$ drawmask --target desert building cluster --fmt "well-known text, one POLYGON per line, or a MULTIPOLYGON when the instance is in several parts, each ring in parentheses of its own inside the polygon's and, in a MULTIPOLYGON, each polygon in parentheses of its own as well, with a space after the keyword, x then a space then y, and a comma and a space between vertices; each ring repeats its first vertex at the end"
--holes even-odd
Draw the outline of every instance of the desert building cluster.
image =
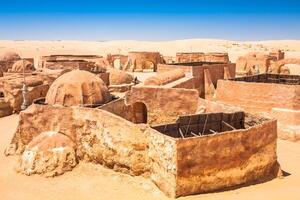
POLYGON ((18 157, 17 172, 28 175, 37 174, 48 177, 58 176, 72 170, 81 162, 89 162, 105 166, 116 171, 136 176, 142 176, 153 181, 161 191, 169 197, 177 197, 223 190, 267 181, 282 175, 280 164, 277 159, 277 137, 295 142, 300 140, 300 76, 291 74, 287 64, 300 64, 300 59, 296 58, 285 59, 284 51, 277 50, 268 54, 256 53, 247 54, 238 58, 236 63, 230 62, 228 54, 223 52, 204 53, 200 52, 179 52, 173 57, 165 56, 158 52, 131 51, 126 55, 119 54, 95 55, 48 55, 40 57, 38 61, 31 58, 23 58, 15 52, 8 52, 0 57, 0 118, 19 112, 19 122, 15 133, 4 153, 8 156, 13 155, 18 157))

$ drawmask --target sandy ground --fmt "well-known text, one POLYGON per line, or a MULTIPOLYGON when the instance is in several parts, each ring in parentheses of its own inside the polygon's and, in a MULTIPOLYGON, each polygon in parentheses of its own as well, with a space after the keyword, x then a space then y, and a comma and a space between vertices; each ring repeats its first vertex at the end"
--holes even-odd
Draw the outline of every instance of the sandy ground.
MULTIPOLYGON (((0 143, 0 199, 3 200, 66 200, 109 199, 141 199, 145 200, 160 199, 168 199, 156 187, 152 182, 142 177, 133 177, 123 174, 114 172, 113 170, 107 169, 99 165, 84 163, 79 164, 74 170, 56 178, 45 178, 37 175, 31 176, 22 175, 15 172, 14 168, 17 158, 16 156, 10 157, 5 157, 3 153, 4 149, 8 144, 16 128, 18 120, 18 115, 14 115, 3 118, 0 118, 0 134, 1 138, 0 143)), ((278 151, 279 161, 283 169, 291 175, 281 179, 277 179, 264 183, 223 192, 196 195, 179 198, 182 199, 220 200, 246 199, 281 200, 283 199, 296 200, 300 199, 300 143, 296 143, 280 140, 278 142, 278 151)))

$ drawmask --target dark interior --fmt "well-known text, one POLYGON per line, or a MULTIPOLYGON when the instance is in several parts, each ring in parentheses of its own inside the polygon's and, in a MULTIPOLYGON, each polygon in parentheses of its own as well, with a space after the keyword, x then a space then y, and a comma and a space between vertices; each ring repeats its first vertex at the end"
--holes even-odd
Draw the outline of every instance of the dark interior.
POLYGON ((209 113, 181 116, 178 119, 176 123, 166 124, 151 127, 156 130, 166 135, 176 138, 183 138, 214 134, 237 129, 244 129, 245 116, 244 112, 236 112, 232 113, 209 113))
POLYGON ((204 62, 192 62, 178 63, 173 63, 169 65, 176 65, 191 66, 197 66, 208 65, 219 64, 223 64, 225 63, 217 62, 206 62, 202 61, 204 62))
POLYGON ((300 76, 298 75, 294 75, 268 74, 259 74, 257 75, 247 76, 235 78, 230 79, 230 80, 237 81, 251 82, 262 83, 274 83, 279 84, 296 85, 300 85, 300 76))

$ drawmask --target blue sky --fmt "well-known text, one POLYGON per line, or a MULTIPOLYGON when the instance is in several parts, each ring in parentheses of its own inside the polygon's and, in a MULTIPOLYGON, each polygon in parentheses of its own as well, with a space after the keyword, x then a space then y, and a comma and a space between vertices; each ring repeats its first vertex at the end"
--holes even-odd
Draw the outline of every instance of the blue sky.
POLYGON ((261 40, 284 39, 300 39, 300 0, 269 1, 267 0, 236 1, 224 0, 185 0, 181 1, 173 0, 139 0, 135 1, 127 0, 102 1, 90 0, 7 0, 5 1, 1 0, 0 9, 0 39, 29 40, 95 40, 99 41, 108 40, 166 40, 196 38, 213 38, 235 40, 261 40))

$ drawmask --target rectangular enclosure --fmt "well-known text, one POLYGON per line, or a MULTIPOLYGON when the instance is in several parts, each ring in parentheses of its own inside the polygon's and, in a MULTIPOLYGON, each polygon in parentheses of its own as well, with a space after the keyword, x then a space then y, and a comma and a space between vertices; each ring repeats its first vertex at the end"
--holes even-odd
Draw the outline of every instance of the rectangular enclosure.
POLYGON ((214 134, 227 131, 239 129, 244 129, 245 116, 244 112, 236 112, 232 113, 208 113, 191 115, 181 116, 178 119, 176 123, 165 124, 151 127, 156 130, 166 135, 176 138, 183 138, 199 136, 205 135, 214 134))
POLYGON ((295 85, 300 85, 300 76, 298 75, 292 75, 274 74, 259 74, 257 75, 247 76, 230 79, 230 80, 235 81, 253 82, 262 83, 274 83, 278 84, 295 85))

